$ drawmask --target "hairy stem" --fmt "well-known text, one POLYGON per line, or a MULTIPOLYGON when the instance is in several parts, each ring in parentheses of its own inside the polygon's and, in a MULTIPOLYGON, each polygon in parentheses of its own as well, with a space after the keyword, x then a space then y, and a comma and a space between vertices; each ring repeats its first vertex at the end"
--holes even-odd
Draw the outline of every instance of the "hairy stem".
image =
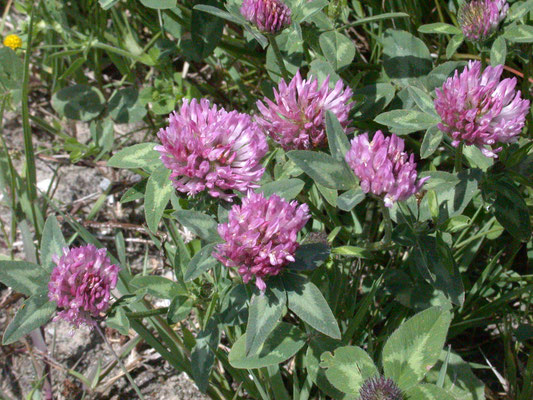
POLYGON ((290 81, 289 75, 287 70, 280 50, 278 46, 274 36, 270 35, 268 37, 271 46, 274 52, 278 66, 279 66, 281 73, 285 81, 288 82, 290 81))
POLYGON ((460 144, 456 147, 455 158, 455 166, 454 168, 455 172, 460 172, 462 169, 463 149, 463 143, 458 143, 460 144))

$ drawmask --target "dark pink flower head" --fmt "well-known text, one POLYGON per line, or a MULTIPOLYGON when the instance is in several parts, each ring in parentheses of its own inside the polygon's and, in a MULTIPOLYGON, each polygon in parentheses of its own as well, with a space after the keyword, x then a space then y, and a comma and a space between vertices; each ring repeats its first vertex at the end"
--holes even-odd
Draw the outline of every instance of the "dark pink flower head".
MULTIPOLYGON (((336 116, 342 126, 346 129, 349 122, 348 117, 349 112, 353 105, 351 101, 352 92, 350 88, 344 86, 342 80, 338 81, 333 89, 329 89, 329 74, 320 87, 317 78, 302 79, 299 70, 289 84, 282 79, 274 92, 275 102, 265 97, 264 102, 258 101, 257 106, 261 114, 256 119, 261 126, 269 136, 286 150, 293 150, 298 149, 302 150, 325 146, 327 142, 325 126, 325 115, 327 110, 332 111, 336 116)), ((352 131, 347 129, 347 133, 352 131)))
POLYGON ((49 291, 48 296, 51 301, 55 301, 61 310, 55 318, 61 318, 77 326, 84 325, 93 326, 95 323, 94 319, 109 308, 110 293, 116 286, 119 270, 119 266, 112 264, 107 256, 106 248, 98 249, 89 243, 89 245, 70 249, 64 247, 63 254, 60 258, 56 255, 52 258, 57 265, 52 272, 50 281, 48 285, 49 291))
POLYGON ((394 134, 385 138, 381 131, 377 131, 370 143, 367 132, 352 139, 350 150, 346 153, 346 161, 360 180, 361 189, 366 193, 372 193, 383 198, 386 207, 392 207, 394 202, 405 200, 419 191, 424 183, 429 177, 423 178, 417 181, 417 172, 413 153, 409 156, 404 150, 404 141, 394 134))
POLYGON ((179 111, 169 115, 169 126, 159 131, 158 136, 163 144, 154 148, 160 152, 163 164, 172 171, 170 177, 176 189, 192 196, 205 190, 213 197, 230 201, 235 195, 227 191, 236 190, 244 192, 251 188, 257 188, 264 171, 260 162, 268 150, 266 139, 259 126, 253 122, 250 116, 234 111, 230 112, 211 104, 205 98, 198 102, 194 99, 190 102, 185 99, 179 111))
POLYGON ((476 145, 486 156, 495 158, 502 147, 493 148, 500 143, 508 143, 515 142, 523 128, 530 104, 529 100, 521 99, 521 92, 515 90, 517 78, 509 78, 499 81, 503 70, 503 64, 495 67, 488 66, 481 74, 481 63, 477 61, 470 61, 468 65, 459 75, 457 71, 453 77, 448 78, 441 89, 436 90, 435 108, 442 120, 438 127, 453 138, 452 145, 456 147, 462 142, 467 145, 476 145))
POLYGON ((240 10, 242 15, 249 21, 255 25, 258 29, 264 33, 277 34, 291 24, 291 11, 289 7, 280 0, 243 0, 243 2, 240 10))
POLYGON ((237 268, 245 283, 255 277, 256 286, 263 292, 266 287, 263 277, 279 274, 283 267, 294 260, 294 254, 299 245, 297 241, 297 235, 309 219, 308 208, 306 204, 299 205, 296 201, 288 202, 277 195, 273 195, 267 199, 261 194, 257 194, 250 191, 247 197, 243 198, 242 205, 234 205, 228 215, 228 223, 218 225, 218 232, 225 242, 216 246, 213 255, 227 267, 237 268))
POLYGON ((403 400, 404 397, 400 389, 392 379, 381 376, 374 376, 374 377, 367 379, 361 387, 359 392, 360 396, 360 400, 403 400))
POLYGON ((506 0, 474 0, 463 3, 459 11, 458 16, 459 22, 465 37, 471 41, 484 41, 496 31, 500 23, 505 17, 509 8, 506 0))

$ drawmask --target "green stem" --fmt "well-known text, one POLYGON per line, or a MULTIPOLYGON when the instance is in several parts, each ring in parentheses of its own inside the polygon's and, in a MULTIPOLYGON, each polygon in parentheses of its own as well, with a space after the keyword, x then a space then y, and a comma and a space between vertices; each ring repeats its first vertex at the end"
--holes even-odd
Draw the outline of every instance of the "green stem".
POLYGON ((151 317, 159 315, 167 314, 169 309, 168 307, 164 307, 162 308, 154 309, 146 311, 134 312, 126 312, 126 316, 129 318, 139 319, 147 317, 151 317))
POLYGON ((273 50, 279 67, 281 72, 284 79, 287 83, 290 81, 289 75, 284 63, 281 52, 277 44, 275 37, 269 34, 268 39, 273 50))
POLYGON ((463 144, 462 142, 456 147, 455 158, 455 172, 460 172, 462 169, 463 148, 463 144))
POLYGON ((383 241, 383 245, 386 246, 390 244, 391 243, 392 231, 392 223, 389 210, 385 205, 383 201, 380 198, 379 202, 380 208, 383 218, 385 232, 382 241, 383 241))
POLYGON ((24 147, 26 158, 26 183, 36 237, 40 240, 39 225, 35 206, 37 196, 36 187, 36 176, 35 157, 32 140, 32 133, 29 118, 29 108, 28 101, 29 93, 30 59, 32 48, 33 26, 33 17, 34 13, 33 6, 31 2, 30 18, 27 45, 24 62, 21 108, 24 142, 24 147))
POLYGON ((144 398, 138 387, 135 383, 133 379, 127 370, 125 366, 120 358, 116 353, 109 342, 108 341, 98 324, 96 324, 96 330, 102 338, 105 343, 110 350, 113 355, 132 386, 137 395, 138 395, 139 399, 144 400, 144 398))

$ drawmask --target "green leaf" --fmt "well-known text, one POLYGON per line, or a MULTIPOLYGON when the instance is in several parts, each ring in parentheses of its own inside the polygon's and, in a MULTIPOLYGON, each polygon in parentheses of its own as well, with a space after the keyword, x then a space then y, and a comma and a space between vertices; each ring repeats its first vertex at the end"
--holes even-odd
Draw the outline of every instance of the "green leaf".
POLYGON ((420 153, 420 157, 423 159, 427 158, 433 154, 441 143, 444 136, 443 132, 439 130, 437 126, 433 126, 428 128, 424 136, 421 146, 420 153))
POLYGON ((126 191, 121 198, 120 201, 122 204, 140 199, 144 197, 145 192, 147 183, 147 179, 143 179, 143 180, 137 183, 126 191))
MULTIPOLYGON (((478 379, 472 371, 471 366, 456 354, 452 352, 449 355, 444 382, 442 387, 453 396, 454 400, 481 400, 485 398, 484 393, 484 383, 478 379)), ((439 373, 449 352, 442 350, 439 360, 425 378, 428 383, 437 383, 439 377, 439 373)))
POLYGON ((317 77, 320 82, 323 82, 329 75, 329 81, 332 85, 342 78, 338 75, 335 71, 329 62, 321 58, 316 58, 318 59, 313 60, 310 65, 310 69, 308 75, 317 77))
POLYGON ((446 58, 449 59, 454 55, 457 50, 462 44, 464 40, 464 36, 462 33, 453 36, 448 43, 448 44, 446 48, 446 58))
POLYGON ((343 400, 346 399, 353 399, 353 396, 348 396, 336 389, 329 381, 326 376, 326 369, 320 367, 320 357, 326 352, 332 352, 342 346, 342 342, 330 338, 321 334, 311 336, 309 342, 306 354, 304 360, 304 365, 309 378, 320 388, 320 390, 329 396, 333 399, 343 400))
POLYGON ((356 49, 353 41, 336 30, 335 30, 322 33, 319 38, 319 43, 324 55, 335 71, 336 71, 350 64, 355 57, 356 49))
POLYGON ((146 222, 150 231, 155 232, 157 231, 159 223, 173 191, 174 190, 170 178, 169 179, 171 171, 162 165, 156 169, 148 179, 146 187, 144 209, 146 222))
POLYGON ((161 276, 149 275, 147 276, 135 276, 130 282, 130 284, 138 289, 146 289, 152 296, 163 299, 172 299, 178 295, 186 295, 186 290, 176 282, 161 276))
POLYGON ((308 243, 300 245, 296 251, 294 257, 295 257, 295 261, 287 265, 286 268, 299 271, 309 271, 317 268, 324 263, 325 260, 329 258, 330 252, 330 246, 326 243, 317 242, 315 243, 308 243))
POLYGON ((417 237, 415 251, 415 263, 423 278, 434 287, 444 293, 454 304, 461 305, 464 303, 464 288, 461 276, 451 251, 446 243, 439 237, 434 237, 426 235, 417 237))
POLYGON ((300 193, 303 188, 305 184, 302 180, 294 178, 295 179, 282 179, 267 183, 256 189, 256 193, 263 193, 264 196, 268 198, 273 194, 275 194, 282 198, 286 200, 293 200, 300 193))
POLYGON ((116 153, 108 160, 107 165, 108 167, 123 168, 147 168, 153 166, 154 164, 159 165, 162 163, 159 161, 160 153, 153 149, 158 144, 149 142, 147 143, 138 144, 122 149, 116 153))
MULTIPOLYGON (((218 45, 222 37, 222 31, 224 28, 224 20, 211 14, 206 13, 202 11, 193 9, 192 11, 191 24, 191 42, 193 51, 192 56, 193 60, 200 61, 209 56, 218 45)), ((215 0, 203 0, 203 3, 208 5, 215 6, 219 4, 219 2, 215 0)), ((182 36, 182 40, 181 47, 184 45, 182 36)))
POLYGON ((107 316, 106 321, 106 326, 118 330, 121 334, 126 336, 129 335, 130 326, 130 322, 125 311, 122 307, 118 307, 114 309, 112 314, 107 316))
POLYGON ((257 353, 269 335, 274 329, 283 315, 286 303, 286 293, 278 289, 272 289, 268 286, 264 293, 258 295, 254 294, 250 302, 248 321, 246 331, 246 356, 248 357, 257 353))
POLYGON ((305 344, 306 337, 304 333, 294 326, 282 321, 273 331, 263 345, 259 353, 246 358, 245 351, 246 334, 242 335, 234 344, 229 354, 229 364, 235 368, 242 369, 250 369, 261 368, 282 363, 296 354, 305 344))
POLYGON ((315 185, 318 190, 327 202, 329 204, 334 207, 336 206, 337 200, 338 195, 337 190, 328 188, 315 182, 315 185))
POLYGON ((524 242, 528 241, 531 235, 531 227, 528 208, 520 192, 514 184, 503 179, 497 180, 487 180, 482 187, 482 192, 485 199, 493 205, 495 217, 502 226, 514 237, 524 242))
POLYGON ((173 215, 177 218, 178 222, 200 237, 208 242, 220 241, 220 237, 217 231, 218 224, 214 218, 200 212, 191 210, 178 210, 173 215))
POLYGON ((329 149, 332 157, 341 162, 345 160, 346 153, 350 150, 350 143, 348 139, 345 131, 334 113, 328 110, 326 113, 326 129, 329 149))
POLYGON ((435 385, 431 384, 422 384, 413 387, 405 392, 405 396, 410 400, 456 400, 452 395, 445 390, 435 385))
POLYGON ((423 76, 429 73, 432 68, 432 62, 429 50, 423 41, 408 32, 404 31, 388 29, 385 33, 384 37, 381 41, 383 46, 383 66, 388 76, 392 79, 396 79, 405 84, 409 79, 423 76))
MULTIPOLYGON (((290 53, 284 50, 287 40, 287 34, 282 33, 274 37, 279 47, 287 70, 291 76, 295 75, 303 61, 303 53, 300 51, 296 51, 290 53)), ((271 45, 269 45, 267 49, 266 58, 266 68, 272 80, 277 83, 281 79, 282 75, 277 62, 277 58, 271 45)), ((321 79, 320 75, 318 78, 321 79)))
POLYGON ((130 87, 130 88, 121 89, 113 94, 109 100, 109 113, 111 117, 115 122, 120 124, 129 123, 135 123, 141 121, 147 113, 147 109, 140 100, 139 93, 135 88, 130 87))
POLYGON ((24 70, 22 61, 15 51, 7 47, 2 47, 0 50, 0 83, 4 85, 7 89, 12 90, 21 88, 22 85, 23 71, 24 70))
POLYGON ((508 40, 512 42, 519 43, 533 43, 533 26, 527 25, 514 25, 505 30, 503 37, 508 40))
POLYGON ((337 205, 341 210, 346 211, 350 211, 357 205, 363 201, 366 195, 360 187, 356 189, 351 189, 341 194, 337 199, 337 205))
POLYGON ((59 114, 71 119, 84 121, 88 121, 94 119, 104 110, 105 104, 105 100, 103 95, 97 88, 81 84, 63 88, 52 96, 51 104, 55 111, 59 114))
POLYGON ((367 249, 355 246, 338 246, 340 247, 333 248, 332 251, 333 254, 366 259, 372 258, 372 253, 367 249))
MULTIPOLYGON (((443 223, 452 217, 462 214, 464 210, 477 192, 478 184, 481 174, 480 170, 473 169, 461 171, 459 174, 453 174, 442 171, 420 173, 420 177, 427 176, 431 177, 424 185, 424 190, 434 190, 437 196, 438 201, 439 215, 437 224, 443 223)), ((421 218, 430 216, 427 200, 423 200, 420 206, 420 220, 425 220, 421 218)))
POLYGON ((293 274, 286 274, 283 281, 287 292, 287 296, 288 308, 296 314, 301 319, 315 329, 320 332, 335 339, 341 339, 341 334, 337 322, 327 302, 321 292, 314 284, 303 277, 293 274))
POLYGON ((170 9, 175 8, 177 4, 177 0, 140 0, 143 5, 149 8, 156 9, 170 9))
POLYGON ((245 324, 248 318, 249 300, 247 290, 247 285, 241 283, 235 286, 222 298, 219 314, 220 322, 229 326, 235 326, 245 324))
POLYGON ((354 346, 347 346, 337 348, 334 353, 326 352, 322 354, 320 366, 323 368, 327 368, 326 372, 326 376, 330 383, 339 390, 345 393, 355 395, 359 395, 359 391, 365 380, 380 374, 379 373, 373 361, 367 353, 361 348, 354 346))
POLYGON ((117 3, 118 3, 119 0, 99 0, 99 3, 101 7, 105 10, 109 9, 117 3))
POLYGON ((245 19, 240 16, 234 15, 217 7, 207 5, 203 4, 198 4, 193 7, 194 10, 202 11, 207 13, 229 21, 239 25, 242 25, 246 23, 245 19))
POLYGON ((309 151, 292 151, 287 154, 290 159, 316 182, 328 188, 335 189, 347 190, 356 186, 355 176, 344 161, 336 160, 327 154, 309 151))
POLYGON ((41 256, 41 266, 43 268, 51 273, 55 265, 52 259, 53 254, 59 257, 64 253, 62 251, 67 245, 64 238, 56 218, 54 215, 50 215, 47 219, 43 229, 40 252, 41 256))
POLYGON ((500 36, 495 39, 491 48, 490 55, 491 66, 496 66, 501 64, 505 64, 507 53, 507 47, 505 37, 500 36))
POLYGON ((436 115, 436 113, 433 100, 429 94, 423 90, 418 88, 414 86, 408 86, 407 88, 409 95, 416 104, 420 109, 421 111, 431 115, 431 114, 436 115))
POLYGON ((303 3, 297 11, 292 17, 293 21, 300 23, 302 23, 310 19, 314 15, 316 14, 329 4, 328 0, 314 0, 303 3))
POLYGON ((533 0, 526 0, 528 1, 523 1, 515 2, 510 8, 506 19, 509 21, 513 21, 522 17, 528 13, 529 12, 533 10, 533 0))
POLYGON ((196 338, 196 343, 191 353, 191 368, 192 376, 200 391, 204 393, 206 392, 209 386, 209 376, 215 360, 215 355, 214 351, 218 348, 221 334, 216 322, 214 319, 210 319, 205 329, 199 332, 196 338))
POLYGON ((181 295, 177 295, 171 301, 167 315, 167 320, 169 324, 174 324, 182 321, 187 318, 191 311, 194 305, 194 300, 188 296, 181 295))
POLYGON ((453 35, 463 33, 460 29, 452 25, 444 23, 439 22, 435 23, 427 24, 423 25, 418 28, 418 32, 423 33, 449 34, 453 35))
POLYGON ((423 112, 414 110, 395 110, 383 113, 377 116, 374 121, 378 123, 389 127, 391 131, 399 135, 403 135, 427 129, 439 123, 440 119, 437 116, 423 112))
POLYGON ((472 145, 470 146, 463 146, 463 155, 468 163, 472 168, 478 168, 485 172, 494 164, 494 159, 490 157, 485 156, 482 152, 477 146, 472 145))
POLYGON ((355 117, 362 120, 371 120, 390 104, 394 97, 396 90, 394 86, 389 83, 375 83, 356 90, 354 92, 354 98, 358 99, 355 105, 356 110, 355 117))
POLYGON ((28 296, 44 291, 48 291, 47 286, 50 279, 50 272, 35 264, 24 261, 16 261, 0 260, 0 281, 15 291, 28 296))
POLYGON ((14 318, 8 326, 3 336, 2 343, 4 345, 11 344, 32 331, 48 322, 51 317, 54 313, 56 309, 56 303, 48 300, 48 292, 33 295, 24 301, 14 318))
POLYGON ((450 313, 438 307, 432 307, 417 314, 402 324, 389 338, 385 344, 382 355, 384 374, 395 381, 402 390, 407 390, 421 380, 437 361, 444 345, 448 329, 452 318, 450 313))
POLYGON ((191 260, 184 275, 184 281, 187 282, 195 279, 205 272, 212 268, 216 265, 217 261, 212 255, 214 248, 216 244, 209 244, 201 249, 191 260))
POLYGON ((91 121, 90 128, 91 136, 97 146, 102 148, 103 152, 107 152, 111 151, 113 147, 114 137, 114 127, 113 123, 110 118, 105 118, 91 121))
POLYGON ((457 69, 466 65, 465 61, 446 61, 438 66, 429 73, 424 82, 427 90, 432 93, 435 88, 440 88, 446 80, 454 74, 457 69))
POLYGON ((389 13, 385 13, 359 19, 349 24, 351 26, 357 26, 365 24, 372 22, 381 21, 386 19, 399 18, 410 18, 409 14, 401 12, 393 12, 389 13))

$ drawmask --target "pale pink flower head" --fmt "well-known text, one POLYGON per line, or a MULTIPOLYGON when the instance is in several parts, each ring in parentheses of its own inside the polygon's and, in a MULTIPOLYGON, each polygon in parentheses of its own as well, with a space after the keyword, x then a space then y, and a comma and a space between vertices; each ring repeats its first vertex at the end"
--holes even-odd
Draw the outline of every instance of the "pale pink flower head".
POLYGON ((346 155, 346 161, 360 180, 361 189, 366 193, 370 193, 383 198, 385 206, 390 207, 397 201, 403 201, 421 190, 423 184, 429 177, 423 178, 417 181, 417 172, 413 154, 409 155, 404 150, 404 140, 393 134, 389 137, 385 137, 381 131, 377 131, 371 141, 369 141, 368 132, 357 136, 352 140, 350 149, 346 155))
POLYGON ((52 257, 56 265, 52 272, 50 281, 48 285, 48 296, 51 301, 55 301, 60 309, 55 319, 61 318, 78 327, 84 325, 91 327, 95 325, 95 319, 108 310, 111 292, 116 286, 119 269, 117 265, 111 264, 105 248, 99 249, 90 244, 85 246, 70 249, 64 247, 61 257, 56 255, 52 257))
POLYGON ((280 32, 291 24, 291 11, 289 7, 280 0, 243 0, 243 2, 240 10, 245 19, 252 23, 263 33, 276 34, 280 32))
POLYGON ((530 104, 529 100, 521 99, 521 92, 514 89, 517 82, 516 78, 500 79, 503 69, 503 64, 495 67, 488 66, 481 73, 481 63, 477 61, 470 61, 468 65, 460 74, 456 71, 454 76, 447 79, 442 88, 436 90, 435 108, 442 120, 438 127, 453 138, 452 145, 456 147, 462 142, 467 145, 476 145, 486 156, 497 158, 496 154, 503 148, 497 144, 515 142, 523 128, 530 104))
POLYGON ((230 268, 236 268, 245 283, 254 278, 256 286, 262 291, 266 289, 265 277, 279 274, 288 263, 295 261, 294 254, 299 245, 297 241, 298 232, 302 229, 310 217, 307 204, 298 205, 296 201, 289 202, 276 195, 272 195, 267 199, 262 195, 250 191, 242 201, 242 205, 234 205, 228 215, 228 222, 218 226, 218 232, 225 242, 217 245, 213 254, 221 263, 230 268))
POLYGON ((230 112, 209 103, 208 99, 203 99, 198 102, 194 98, 191 102, 185 99, 179 111, 169 115, 169 126, 159 131, 158 136, 162 144, 154 148, 160 152, 163 164, 172 171, 170 177, 176 190, 193 196, 205 190, 213 197, 230 201, 235 195, 229 191, 236 190, 244 192, 251 188, 257 188, 264 171, 260 161, 268 150, 266 138, 258 125, 247 115, 234 111, 230 112))
POLYGON ((506 16, 509 6, 506 0, 473 0, 463 3, 459 11, 458 16, 459 23, 466 38, 474 42, 483 41, 490 37, 497 29, 499 24, 506 16))
POLYGON ((289 84, 282 79, 274 92, 275 102, 265 97, 265 99, 256 103, 260 113, 256 119, 259 124, 269 136, 286 150, 305 150, 324 146, 327 142, 325 123, 325 115, 328 110, 334 113, 342 126, 349 134, 352 130, 347 129, 349 112, 353 105, 351 101, 352 92, 350 88, 344 86, 342 80, 338 81, 332 90, 329 86, 329 74, 320 87, 317 78, 302 79, 299 70, 289 84))

